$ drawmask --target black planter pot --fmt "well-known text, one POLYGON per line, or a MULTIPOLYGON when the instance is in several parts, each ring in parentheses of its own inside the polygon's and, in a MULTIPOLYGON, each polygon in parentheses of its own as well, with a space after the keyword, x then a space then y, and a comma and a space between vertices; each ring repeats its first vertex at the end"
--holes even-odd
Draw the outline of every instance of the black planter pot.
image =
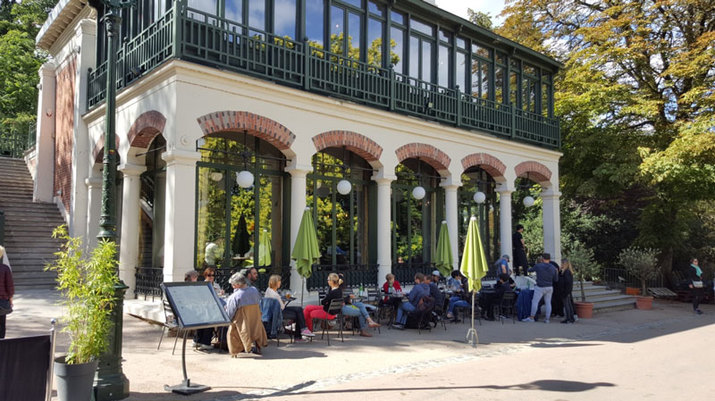
POLYGON ((90 401, 92 397, 93 385, 95 373, 98 365, 98 361, 94 361, 82 364, 74 364, 70 365, 65 363, 65 357, 63 356, 54 359, 54 373, 56 377, 58 399, 61 401, 90 401))

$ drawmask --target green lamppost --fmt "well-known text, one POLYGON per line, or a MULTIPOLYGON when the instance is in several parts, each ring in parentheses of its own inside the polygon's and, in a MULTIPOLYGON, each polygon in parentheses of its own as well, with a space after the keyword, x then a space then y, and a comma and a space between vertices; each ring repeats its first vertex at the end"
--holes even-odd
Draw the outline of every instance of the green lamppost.
MULTIPOLYGON (((104 21, 107 41, 106 74, 105 121, 103 170, 102 201, 100 223, 100 231, 97 237, 101 240, 116 241, 116 186, 117 160, 115 126, 116 108, 116 66, 117 42, 121 25, 121 9, 131 7, 136 0, 100 0, 105 7, 104 21)), ((108 351, 100 358, 95 387, 95 401, 119 400, 129 396, 129 381, 123 373, 121 364, 123 319, 123 299, 127 286, 121 281, 115 288, 116 305, 112 313, 114 327, 110 334, 108 351)))

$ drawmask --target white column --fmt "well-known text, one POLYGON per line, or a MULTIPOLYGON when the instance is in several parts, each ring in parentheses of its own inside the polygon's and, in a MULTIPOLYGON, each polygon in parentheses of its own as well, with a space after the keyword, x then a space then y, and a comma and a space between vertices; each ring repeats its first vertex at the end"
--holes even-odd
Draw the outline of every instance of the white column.
POLYGON ((544 251, 551 254, 551 259, 559 263, 561 259, 561 245, 560 222, 560 191, 549 188, 541 193, 543 204, 543 233, 544 251))
POLYGON ((371 178, 377 183, 377 252, 378 274, 378 286, 383 283, 387 274, 392 272, 392 252, 391 243, 392 239, 391 230, 391 183, 397 178, 393 176, 386 176, 381 171, 371 178))
POLYGON ((505 183, 499 183, 497 186, 496 191, 500 196, 499 206, 500 214, 499 212, 500 220, 500 237, 501 255, 509 255, 510 260, 513 261, 512 248, 512 209, 511 205, 512 201, 511 196, 513 189, 509 188, 505 183))
POLYGON ((455 181, 451 176, 447 181, 440 185, 445 189, 445 218, 449 232, 449 235, 451 250, 453 257, 453 269, 458 269, 459 264, 458 233, 458 189, 461 185, 461 182, 455 181))
POLYGON ((40 68, 39 73, 40 77, 37 113, 36 142, 36 172, 34 184, 33 200, 40 202, 53 202, 54 164, 55 156, 54 143, 55 121, 56 79, 56 65, 52 62, 46 62, 40 68))
POLYGON ((97 170, 94 175, 84 180, 87 187, 88 199, 87 222, 85 246, 88 252, 96 246, 97 242, 96 236, 99 231, 99 220, 101 213, 101 201, 102 179, 101 174, 97 170))
POLYGON ((173 149, 162 154, 162 159, 166 161, 165 213, 164 248, 164 282, 181 281, 185 272, 194 268, 195 213, 196 179, 196 163, 201 157, 200 153, 191 151, 173 149))
POLYGON ((117 169, 123 173, 123 183, 122 206, 119 262, 119 277, 129 288, 125 294, 125 298, 133 300, 136 281, 135 276, 135 269, 137 265, 139 252, 140 204, 141 178, 140 180, 140 174, 146 170, 145 166, 129 164, 122 164, 117 169))
MULTIPOLYGON (((306 206, 306 176, 312 170, 312 166, 300 165, 293 166, 285 168, 291 176, 291 210, 290 233, 290 254, 295 244, 303 213, 306 206)), ((296 294, 303 292, 303 282, 302 277, 298 274, 295 262, 291 260, 291 272, 290 287, 292 292, 296 294)))

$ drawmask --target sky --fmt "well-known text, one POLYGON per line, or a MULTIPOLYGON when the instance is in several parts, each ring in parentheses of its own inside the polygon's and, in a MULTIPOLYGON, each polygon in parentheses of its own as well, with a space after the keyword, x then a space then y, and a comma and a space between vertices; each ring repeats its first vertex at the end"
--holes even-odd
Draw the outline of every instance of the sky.
POLYGON ((437 6, 463 18, 467 19, 467 9, 471 8, 474 10, 489 13, 495 25, 501 24, 502 20, 499 18, 495 18, 502 10, 504 7, 504 0, 436 0, 437 6))

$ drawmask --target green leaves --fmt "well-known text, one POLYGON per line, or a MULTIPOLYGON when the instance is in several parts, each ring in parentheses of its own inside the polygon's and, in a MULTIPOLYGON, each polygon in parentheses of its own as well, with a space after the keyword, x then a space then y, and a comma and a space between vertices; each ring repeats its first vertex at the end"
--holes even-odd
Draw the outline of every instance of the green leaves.
POLYGON ((62 331, 68 333, 71 341, 65 361, 69 364, 85 363, 97 358, 106 351, 112 325, 111 314, 115 304, 115 287, 119 282, 117 274, 117 247, 114 242, 102 241, 93 249, 89 258, 85 258, 82 251, 83 246, 81 238, 69 237, 66 226, 62 225, 53 230, 53 238, 59 238, 64 242, 59 251, 55 253, 56 259, 54 263, 48 265, 45 269, 57 272, 57 284, 65 299, 64 303, 67 309, 67 315, 63 320, 66 325, 62 331))

